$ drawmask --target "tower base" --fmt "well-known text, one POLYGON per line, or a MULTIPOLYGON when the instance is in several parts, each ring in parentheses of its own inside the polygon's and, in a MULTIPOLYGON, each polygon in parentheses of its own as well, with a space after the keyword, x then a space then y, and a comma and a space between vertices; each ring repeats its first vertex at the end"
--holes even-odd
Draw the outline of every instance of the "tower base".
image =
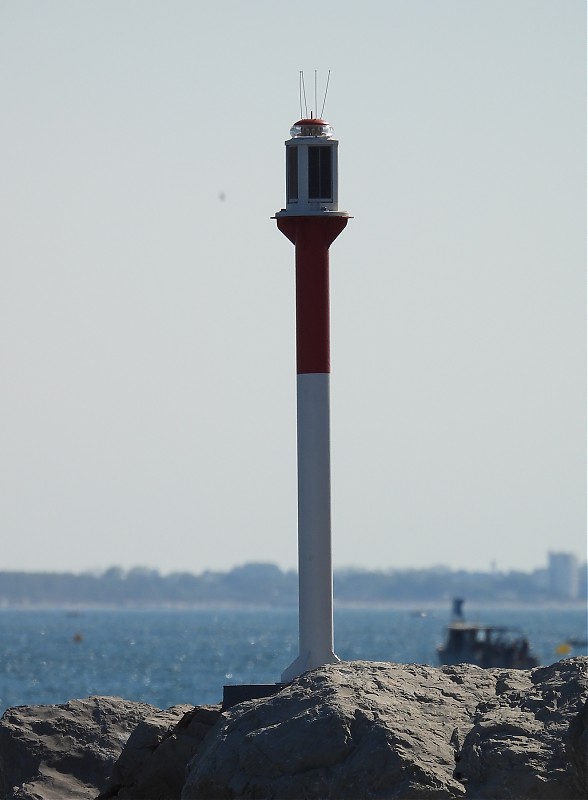
POLYGON ((312 669, 328 664, 339 663, 340 659, 332 651, 329 653, 323 653, 320 657, 312 659, 310 653, 298 656, 282 673, 281 678, 282 684, 290 683, 295 678, 312 669))
POLYGON ((240 703, 245 701, 270 697, 284 689, 285 683, 275 683, 273 684, 256 684, 234 685, 223 685, 223 691, 222 712, 240 703))

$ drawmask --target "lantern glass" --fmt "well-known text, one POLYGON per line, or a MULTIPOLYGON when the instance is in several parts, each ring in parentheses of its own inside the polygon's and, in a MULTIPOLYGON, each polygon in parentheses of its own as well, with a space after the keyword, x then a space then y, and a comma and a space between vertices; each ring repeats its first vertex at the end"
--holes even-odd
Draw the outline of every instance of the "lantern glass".
POLYGON ((334 131, 332 126, 328 123, 322 120, 300 120, 291 127, 290 132, 291 138, 306 137, 318 137, 329 138, 333 136, 334 131))

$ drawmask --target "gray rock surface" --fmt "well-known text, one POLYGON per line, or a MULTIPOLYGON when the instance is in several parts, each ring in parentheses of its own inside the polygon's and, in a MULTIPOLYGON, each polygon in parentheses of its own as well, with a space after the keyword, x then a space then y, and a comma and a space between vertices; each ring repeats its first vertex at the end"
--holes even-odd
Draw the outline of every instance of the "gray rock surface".
POLYGON ((99 800, 108 800, 115 798, 129 800, 166 800, 179 799, 184 782, 186 766, 198 751, 200 744, 221 716, 220 705, 195 707, 187 706, 177 706, 149 717, 142 721, 131 735, 113 771, 107 791, 100 795, 99 800))
POLYGON ((532 671, 485 670, 469 665, 439 668, 384 663, 350 662, 327 666, 302 676, 273 698, 241 704, 226 712, 190 765, 181 800, 218 800, 226 798, 279 798, 283 800, 306 798, 482 798, 522 800, 573 800, 586 797, 585 773, 582 769, 585 722, 582 728, 583 705, 588 693, 588 658, 576 658, 532 671))
POLYGON ((578 715, 574 718, 570 724, 565 744, 567 757, 571 764, 575 775, 576 786, 588 796, 588 699, 578 715))
POLYGON ((514 686, 498 681, 496 694, 478 707, 471 729, 458 753, 457 773, 468 788, 467 798, 532 798, 536 800, 569 800, 588 796, 585 773, 588 754, 586 750, 581 754, 581 742, 574 735, 574 729, 581 720, 587 684, 586 663, 583 670, 576 669, 579 658, 519 674, 528 676, 528 686, 514 686), (571 758, 574 743, 576 759, 571 758))
POLYGON ((54 706, 10 708, 0 720, 0 797, 4 800, 84 800, 95 797, 143 800, 210 800, 225 798, 334 799, 338 800, 458 798, 469 800, 576 800, 588 796, 588 658, 574 658, 530 671, 484 670, 468 664, 441 668, 373 662, 350 662, 330 665, 305 674, 271 698, 239 704, 221 715, 219 707, 176 706, 164 712, 145 704, 100 697, 54 706))
POLYGON ((74 700, 62 705, 25 706, 8 709, 0 720, 0 797, 4 800, 54 800, 95 798, 98 792, 105 788, 107 779, 130 734, 143 718, 157 711, 155 707, 142 703, 136 703, 113 697, 92 697, 82 700, 74 700))

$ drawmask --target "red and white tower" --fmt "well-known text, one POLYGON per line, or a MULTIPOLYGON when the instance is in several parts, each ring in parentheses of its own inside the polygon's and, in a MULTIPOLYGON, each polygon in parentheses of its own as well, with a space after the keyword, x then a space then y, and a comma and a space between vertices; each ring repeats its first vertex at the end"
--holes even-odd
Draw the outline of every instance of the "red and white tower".
POLYGON ((350 214, 338 210, 338 141, 334 139, 332 127, 322 119, 301 119, 290 129, 291 139, 286 142, 286 208, 275 214, 278 228, 295 246, 296 284, 297 419, 299 596, 299 656, 282 674, 282 681, 287 682, 306 671, 339 660, 334 653, 333 630, 333 590, 331 542, 330 457, 330 336, 329 311, 329 246, 346 226, 350 214))

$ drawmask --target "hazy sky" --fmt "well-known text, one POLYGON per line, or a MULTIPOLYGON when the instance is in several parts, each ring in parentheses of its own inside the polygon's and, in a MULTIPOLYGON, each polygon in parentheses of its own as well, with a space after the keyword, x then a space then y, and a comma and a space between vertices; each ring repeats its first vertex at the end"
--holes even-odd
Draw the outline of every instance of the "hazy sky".
POLYGON ((355 216, 331 250, 333 551, 335 565, 387 568, 441 564, 469 568, 530 569, 543 564, 549 549, 585 554, 585 227, 585 0, 378 0, 323 2, 152 0, 0 0, 0 483, 1 569, 57 570, 143 565, 166 571, 224 569, 250 560, 296 565, 294 249, 269 217, 284 204, 284 142, 298 114, 298 72, 304 68, 312 99, 313 70, 319 70, 319 95, 332 69, 325 113, 340 141, 340 205, 355 216))

